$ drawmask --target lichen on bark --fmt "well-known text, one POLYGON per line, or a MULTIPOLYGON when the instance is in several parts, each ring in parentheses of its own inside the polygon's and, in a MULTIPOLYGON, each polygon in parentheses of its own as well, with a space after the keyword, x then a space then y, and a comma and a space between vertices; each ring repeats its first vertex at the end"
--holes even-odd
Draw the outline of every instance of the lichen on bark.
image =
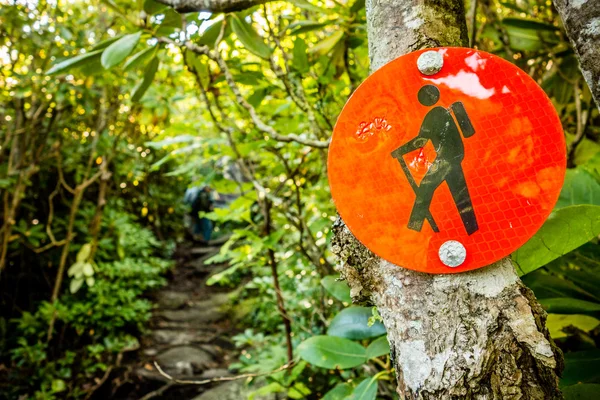
POLYGON ((530 290, 523 285, 517 276, 511 261, 507 258, 487 268, 460 274, 448 275, 424 274, 399 267, 379 258, 359 243, 340 219, 334 226, 333 252, 340 258, 339 271, 350 286, 353 301, 376 304, 387 330, 393 364, 396 368, 399 395, 407 399, 562 399, 558 386, 558 376, 563 367, 561 351, 553 344, 544 325, 546 316, 530 290))

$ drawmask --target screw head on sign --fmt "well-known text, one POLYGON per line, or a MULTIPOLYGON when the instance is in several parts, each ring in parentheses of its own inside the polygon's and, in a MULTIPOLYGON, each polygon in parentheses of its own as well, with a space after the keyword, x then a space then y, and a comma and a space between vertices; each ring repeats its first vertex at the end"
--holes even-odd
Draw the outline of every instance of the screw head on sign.
POLYGON ((442 263, 447 266, 453 268, 457 267, 463 264, 466 258, 466 250, 462 243, 454 240, 450 240, 445 242, 440 246, 438 254, 442 263))
POLYGON ((426 51, 419 56, 417 60, 417 66, 420 72, 426 75, 433 75, 439 72, 443 66, 443 55, 436 51, 426 51))

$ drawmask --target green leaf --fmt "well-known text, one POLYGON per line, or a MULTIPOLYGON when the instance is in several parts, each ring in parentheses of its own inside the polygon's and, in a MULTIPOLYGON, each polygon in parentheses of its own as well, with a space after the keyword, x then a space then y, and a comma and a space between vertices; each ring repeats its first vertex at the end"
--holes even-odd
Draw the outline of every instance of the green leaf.
POLYGON ((46 73, 48 75, 64 72, 73 68, 80 67, 94 62, 98 60, 101 56, 102 50, 96 50, 67 59, 56 64, 51 67, 46 73))
POLYGON ((288 28, 290 31, 290 35, 297 35, 317 30, 329 25, 335 21, 319 22, 308 20, 300 20, 302 21, 297 21, 289 25, 288 28))
POLYGON ((58 393, 63 391, 66 390, 67 387, 65 381, 61 379, 53 379, 51 385, 51 389, 53 393, 58 393))
POLYGON ((569 336, 562 330, 568 327, 573 326, 585 332, 588 332, 600 325, 600 320, 591 316, 578 314, 569 315, 557 314, 549 314, 547 318, 546 326, 549 330, 551 337, 555 339, 569 336))
POLYGON ((600 311, 600 303, 570 298, 552 298, 548 299, 540 299, 539 301, 546 311, 550 313, 561 314, 598 314, 600 311))
POLYGON ((578 205, 562 208, 553 212, 538 232, 518 250, 511 255, 516 265, 521 276, 526 274, 575 249, 600 234, 600 206, 586 205, 578 205))
POLYGON ((350 6, 350 11, 354 14, 355 14, 365 7, 365 0, 355 0, 351 7, 350 6))
MULTIPOLYGON (((205 45, 210 47, 214 47, 216 41, 219 35, 224 22, 224 18, 214 22, 207 28, 203 31, 198 42, 199 45, 205 45)), ((228 17, 228 23, 226 24, 223 39, 227 38, 231 33, 231 25, 228 17)))
POLYGON ((562 392, 565 400, 597 400, 600 395, 600 384, 577 384, 562 388, 562 392))
POLYGON ((353 393, 353 387, 346 383, 340 383, 333 388, 325 394, 322 400, 344 400, 353 393))
POLYGON ((189 50, 186 50, 185 55, 187 62, 193 69, 198 76, 203 87, 207 89, 210 82, 210 72, 209 68, 208 63, 203 61, 198 55, 189 50))
POLYGON ((148 14, 151 15, 157 14, 169 7, 164 4, 160 3, 155 0, 145 0, 143 6, 144 11, 148 14))
POLYGON ((139 31, 133 34, 126 35, 106 48, 102 53, 101 60, 102 65, 105 69, 109 69, 122 62, 133 50, 138 43, 141 37, 142 31, 139 31))
POLYGON ((541 49, 545 42, 555 43, 559 40, 556 32, 558 28, 540 21, 528 19, 514 18, 504 18, 502 23, 508 34, 510 43, 510 47, 516 50, 533 51, 541 49))
POLYGON ((76 262, 68 269, 67 274, 70 277, 81 278, 83 275, 83 267, 84 263, 82 262, 76 262))
POLYGON ((376 398, 378 388, 377 381, 377 377, 371 377, 363 380, 354 390, 348 400, 375 400, 376 398))
POLYGON ((328 336, 315 336, 301 343, 298 348, 298 353, 302 359, 314 365, 324 368, 332 369, 336 368, 343 369, 352 368, 367 362, 366 349, 361 345, 350 340, 338 337, 328 336))
POLYGON ((95 283, 95 281, 94 277, 87 277, 85 280, 86 284, 90 287, 93 287, 95 283))
POLYGON ((600 185, 592 175, 586 171, 580 168, 576 168, 567 170, 564 184, 555 208, 557 209, 573 205, 585 204, 600 205, 600 185))
POLYGON ((139 52, 134 55, 129 59, 127 61, 124 65, 124 71, 128 71, 141 66, 145 64, 147 60, 151 58, 156 55, 156 51, 158 50, 158 46, 153 46, 139 52))
POLYGON ((335 46, 343 37, 345 33, 342 29, 336 31, 331 35, 321 41, 311 48, 309 49, 309 53, 314 53, 324 55, 330 52, 335 46))
POLYGON ((290 0, 291 3, 300 8, 309 11, 311 11, 319 13, 329 13, 334 12, 332 11, 334 10, 321 8, 312 4, 306 0, 290 0))
MULTIPOLYGON (((553 275, 547 273, 541 270, 537 270, 526 275, 523 279, 524 282, 529 288, 533 290, 538 299, 546 298, 569 297, 592 301, 600 301, 594 294, 588 292, 569 280, 553 275)), ((571 278, 569 276, 570 271, 566 273, 567 278, 571 278)))
POLYGON ((372 307, 367 307, 353 306, 343 310, 336 315, 331 322, 327 332, 331 336, 335 336, 355 340, 360 340, 380 336, 386 333, 384 325, 378 321, 371 326, 368 325, 369 318, 372 316, 372 307))
POLYGON ((77 262, 82 262, 87 261, 90 256, 91 252, 91 244, 87 243, 81 247, 76 257, 77 262))
POLYGON ((247 23, 244 19, 240 19, 237 15, 233 15, 231 19, 231 26, 234 33, 247 50, 256 55, 267 60, 270 57, 272 50, 264 41, 262 37, 255 31, 251 24, 247 23))
POLYGON ((145 68, 144 76, 142 81, 135 87, 132 93, 132 102, 139 102, 149 87, 152 83, 159 66, 159 61, 157 57, 154 57, 145 68))
POLYGON ((375 358, 386 355, 390 354, 390 348, 388 340, 386 335, 384 335, 370 343, 366 350, 367 358, 370 359, 375 358))
POLYGON ((586 383, 591 382, 595 383, 600 381, 600 349, 594 349, 594 350, 578 352, 569 352, 564 354, 565 362, 565 367, 561 381, 561 386, 568 386, 576 384, 580 382, 586 383))
POLYGON ((339 281, 337 275, 330 275, 325 277, 321 281, 321 283, 326 290, 334 297, 340 301, 348 303, 353 303, 350 294, 350 289, 345 281, 339 281))
POLYGON ((300 38, 295 38, 294 43, 292 65, 298 72, 303 73, 308 72, 310 68, 307 55, 307 46, 304 40, 300 38))

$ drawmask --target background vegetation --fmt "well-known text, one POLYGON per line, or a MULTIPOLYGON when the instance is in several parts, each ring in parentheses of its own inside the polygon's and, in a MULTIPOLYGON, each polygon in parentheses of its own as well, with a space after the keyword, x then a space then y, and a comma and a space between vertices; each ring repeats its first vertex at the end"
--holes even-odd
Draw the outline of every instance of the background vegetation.
MULTIPOLYGON (((244 354, 233 368, 243 372, 268 372, 294 360, 294 368, 268 376, 258 393, 279 393, 290 398, 363 399, 394 398, 394 383, 383 326, 370 306, 352 306, 347 285, 336 281, 335 260, 327 249, 335 214, 326 179, 326 148, 337 114, 352 91, 369 73, 364 1, 328 2, 297 0, 271 3, 238 13, 216 15, 197 13, 182 15, 153 1, 0 1, 0 185, 2 203, 0 241, 0 398, 79 399, 92 397, 98 382, 126 351, 133 351, 153 306, 144 294, 164 284, 174 245, 182 237, 183 193, 188 186, 210 185, 220 193, 236 195, 236 200, 209 215, 221 226, 230 225, 232 236, 212 262, 228 261, 229 268, 211 278, 211 285, 243 286, 236 301, 247 313, 244 333, 235 337, 244 354)), ((549 313, 548 327, 565 354, 566 368, 562 382, 567 398, 597 398, 600 376, 600 256, 597 237, 600 232, 600 118, 550 0, 500 1, 486 0, 472 4, 469 19, 473 46, 508 59, 532 76, 547 92, 561 117, 568 143, 569 172, 556 211, 539 233, 513 256, 526 282, 549 313)))

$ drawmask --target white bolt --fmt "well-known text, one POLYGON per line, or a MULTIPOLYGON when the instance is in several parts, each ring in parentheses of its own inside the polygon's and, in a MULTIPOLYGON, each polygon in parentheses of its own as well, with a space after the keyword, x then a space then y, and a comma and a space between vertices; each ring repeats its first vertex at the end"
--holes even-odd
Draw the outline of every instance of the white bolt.
POLYGON ((453 240, 449 240, 444 243, 440 246, 438 254, 442 263, 447 266, 453 268, 457 267, 463 264, 466 258, 466 250, 464 246, 460 242, 453 240))
POLYGON ((417 62, 417 66, 420 72, 426 75, 433 75, 439 72, 443 65, 443 55, 436 51, 426 51, 421 54, 418 58, 417 62))

